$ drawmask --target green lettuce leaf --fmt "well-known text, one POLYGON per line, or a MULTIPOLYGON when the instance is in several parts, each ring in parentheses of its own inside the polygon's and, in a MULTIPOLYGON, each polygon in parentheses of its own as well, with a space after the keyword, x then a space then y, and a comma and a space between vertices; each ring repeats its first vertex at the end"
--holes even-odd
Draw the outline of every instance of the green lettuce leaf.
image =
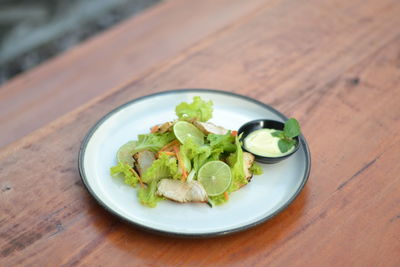
POLYGON ((189 138, 184 141, 184 143, 180 146, 180 150, 182 154, 183 155, 184 155, 190 160, 191 160, 196 156, 199 154, 204 153, 210 151, 210 147, 206 145, 200 145, 194 141, 190 138, 189 138))
POLYGON ((138 139, 136 143, 135 149, 132 151, 132 155, 138 152, 145 150, 156 152, 169 143, 173 140, 175 139, 174 134, 171 132, 168 132, 164 133, 154 133, 138 135, 138 139))
POLYGON ((236 151, 235 138, 236 137, 232 136, 230 131, 224 135, 214 134, 209 134, 207 137, 208 142, 209 140, 210 146, 214 149, 219 148, 223 150, 223 152, 227 152, 231 153, 236 151))
POLYGON ((193 166, 196 172, 198 172, 201 167, 211 159, 209 157, 211 154, 210 150, 207 150, 207 152, 199 154, 193 159, 193 166))
POLYGON ((158 159, 154 161, 150 167, 146 170, 142 176, 142 180, 146 183, 150 183, 154 181, 158 181, 163 178, 172 178, 176 179, 180 178, 182 174, 178 170, 178 165, 177 161, 175 157, 171 157, 165 154, 166 153, 161 153, 161 155, 158 159))
MULTIPOLYGON (((187 156, 187 155, 180 150, 180 152, 179 150, 180 156, 183 161, 184 167, 187 173, 188 173, 192 170, 192 166, 191 161, 187 156)), ((178 165, 179 167, 179 164, 178 165)))
POLYGON ((253 162, 253 163, 249 170, 250 170, 252 174, 257 175, 261 175, 263 172, 263 170, 260 165, 259 165, 255 162, 253 162))
POLYGON ((115 177, 119 177, 123 178, 125 183, 135 188, 139 180, 139 178, 137 174, 132 168, 129 164, 120 162, 117 165, 110 168, 110 172, 111 176, 115 177))
POLYGON ((230 165, 231 169, 232 177, 232 181, 230 187, 228 188, 228 192, 232 192, 237 190, 242 186, 248 183, 248 182, 245 176, 244 167, 243 156, 243 152, 240 141, 239 142, 240 137, 236 136, 235 140, 236 150, 235 152, 230 154, 228 158, 228 164, 230 165))
POLYGON ((155 207, 159 201, 164 199, 156 194, 157 188, 158 180, 154 180, 146 186, 144 187, 139 188, 138 193, 137 195, 140 202, 144 205, 151 207, 155 207))
POLYGON ((207 161, 210 161, 221 160, 221 154, 225 151, 221 148, 215 148, 211 150, 211 153, 207 161))
POLYGON ((176 106, 175 111, 179 119, 184 120, 197 120, 203 122, 205 122, 212 118, 213 106, 213 102, 211 101, 206 101, 202 100, 199 96, 195 96, 192 103, 189 103, 183 102, 176 106))
POLYGON ((181 155, 183 155, 192 162, 193 162, 192 166, 195 171, 197 172, 202 165, 209 161, 213 151, 209 145, 200 145, 192 140, 192 139, 189 138, 185 140, 185 142, 181 145, 180 149, 181 155))

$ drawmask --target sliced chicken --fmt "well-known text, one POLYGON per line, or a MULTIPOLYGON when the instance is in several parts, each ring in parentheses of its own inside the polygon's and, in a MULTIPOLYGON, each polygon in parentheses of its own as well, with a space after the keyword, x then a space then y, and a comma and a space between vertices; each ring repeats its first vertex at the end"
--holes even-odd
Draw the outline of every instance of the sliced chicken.
POLYGON ((216 134, 223 135, 227 133, 228 131, 228 130, 222 127, 209 122, 203 122, 195 121, 194 124, 196 126, 204 133, 207 134, 216 134))
POLYGON ((255 159, 254 155, 250 153, 246 152, 243 152, 243 157, 244 165, 243 163, 245 175, 247 180, 249 181, 252 177, 253 175, 251 171, 250 172, 250 167, 251 167, 255 159))
POLYGON ((158 185, 157 193, 159 196, 163 196, 167 198, 181 203, 188 202, 206 202, 208 198, 207 194, 205 190, 201 184, 197 181, 183 182, 179 180, 166 179, 162 179, 158 185))
POLYGON ((151 128, 151 131, 155 133, 164 133, 168 131, 170 131, 171 127, 173 126, 173 122, 166 122, 160 125, 156 125, 151 128))
POLYGON ((145 171, 151 166, 154 160, 156 160, 155 155, 153 152, 145 150, 137 153, 134 156, 135 161, 136 159, 136 165, 135 163, 136 168, 139 173, 140 176, 142 176, 145 171))
POLYGON ((158 132, 160 133, 164 133, 170 130, 173 125, 173 122, 167 122, 163 124, 160 127, 158 132))

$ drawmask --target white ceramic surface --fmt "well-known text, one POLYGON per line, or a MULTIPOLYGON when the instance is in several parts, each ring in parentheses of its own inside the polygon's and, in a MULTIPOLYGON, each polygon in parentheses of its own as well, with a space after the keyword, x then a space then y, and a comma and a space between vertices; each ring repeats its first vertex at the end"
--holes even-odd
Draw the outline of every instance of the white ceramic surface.
POLYGON ((229 203, 211 208, 205 204, 196 203, 180 204, 169 201, 161 201, 156 208, 150 208, 143 206, 138 202, 135 189, 124 184, 121 180, 111 177, 109 173, 110 167, 117 164, 115 156, 119 147, 128 141, 136 139, 138 134, 148 133, 150 127, 156 124, 175 119, 174 107, 182 101, 191 102, 194 96, 200 96, 204 99, 213 101, 214 105, 213 117, 210 121, 229 129, 236 130, 245 123, 251 120, 263 118, 284 121, 284 116, 266 105, 248 98, 220 91, 204 90, 178 90, 148 96, 134 100, 111 112, 96 124, 88 134, 82 145, 79 157, 80 171, 85 185, 98 202, 108 210, 128 221, 147 229, 169 234, 196 236, 220 235, 245 229, 258 224, 277 214, 289 204, 300 191, 304 185, 309 175, 310 161, 307 145, 303 137, 300 149, 288 159, 274 165, 262 165, 265 174, 258 176, 254 176, 250 183, 238 191, 231 194, 229 203))

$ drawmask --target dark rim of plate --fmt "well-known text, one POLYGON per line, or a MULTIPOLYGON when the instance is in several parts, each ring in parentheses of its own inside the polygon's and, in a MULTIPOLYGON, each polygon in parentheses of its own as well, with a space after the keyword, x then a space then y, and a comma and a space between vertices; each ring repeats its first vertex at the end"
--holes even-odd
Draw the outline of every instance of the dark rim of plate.
POLYGON ((300 185, 290 199, 273 213, 259 220, 246 225, 235 228, 219 231, 204 233, 184 233, 161 230, 144 225, 128 219, 118 213, 109 207, 103 202, 101 198, 97 196, 87 179, 83 162, 87 146, 91 138, 98 128, 110 117, 117 112, 137 102, 145 100, 150 98, 169 94, 192 93, 201 93, 203 92, 223 95, 234 96, 256 104, 271 111, 280 117, 284 121, 288 119, 287 117, 270 106, 252 98, 238 94, 230 92, 211 89, 174 89, 143 96, 132 100, 114 109, 100 119, 89 131, 83 140, 80 147, 78 159, 78 166, 80 175, 83 183, 88 191, 97 202, 109 212, 119 218, 128 223, 141 228, 150 232, 156 233, 169 236, 184 237, 209 237, 226 235, 242 231, 256 226, 276 216, 291 204, 299 194, 304 187, 310 174, 311 166, 311 157, 308 145, 303 135, 299 136, 300 142, 304 150, 306 162, 306 168, 300 185))

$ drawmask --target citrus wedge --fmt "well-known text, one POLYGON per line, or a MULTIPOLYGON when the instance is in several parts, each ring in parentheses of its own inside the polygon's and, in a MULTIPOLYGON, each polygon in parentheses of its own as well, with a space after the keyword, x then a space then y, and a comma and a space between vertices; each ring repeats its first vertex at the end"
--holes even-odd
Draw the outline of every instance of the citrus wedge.
POLYGON ((190 123, 185 121, 177 121, 173 127, 173 130, 176 137, 182 144, 184 143, 186 139, 190 138, 195 142, 201 145, 204 144, 204 135, 197 127, 190 123))
POLYGON ((129 142, 120 147, 117 153, 117 158, 118 162, 130 164, 128 165, 133 166, 134 161, 133 157, 134 156, 130 153, 135 149, 136 143, 135 141, 129 141, 129 142))
POLYGON ((229 166, 225 163, 221 161, 210 161, 205 164, 199 169, 198 176, 198 180, 203 186, 209 196, 216 196, 221 194, 225 192, 229 187, 231 183, 231 170, 229 166))

